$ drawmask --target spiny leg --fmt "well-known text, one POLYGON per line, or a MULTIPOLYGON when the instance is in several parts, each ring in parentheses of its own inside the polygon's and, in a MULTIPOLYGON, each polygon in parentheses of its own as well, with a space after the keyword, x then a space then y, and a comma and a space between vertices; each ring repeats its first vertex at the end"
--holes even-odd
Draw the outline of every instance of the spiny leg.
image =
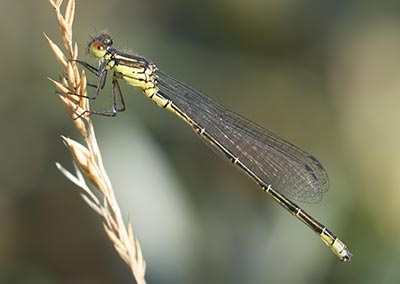
POLYGON ((115 75, 114 75, 112 83, 112 94, 113 102, 112 109, 100 111, 95 111, 87 110, 78 116, 79 117, 86 114, 93 114, 105 116, 112 117, 116 116, 118 112, 120 112, 125 111, 126 107, 125 108, 125 103, 123 97, 119 83, 115 75), (120 101, 120 106, 118 103, 119 99, 120 101))
POLYGON ((113 90, 113 106, 116 111, 119 112, 125 111, 125 109, 126 109, 124 100, 121 89, 119 83, 114 73, 113 82, 112 80, 113 90), (119 98, 121 103, 120 107, 118 107, 118 98, 119 98))
MULTIPOLYGON (((114 73, 112 84, 112 94, 113 102, 112 109, 101 111, 96 111, 86 110, 77 116, 75 119, 79 118, 86 114, 92 114, 115 117, 118 112, 122 112, 126 109, 124 101, 119 83, 114 73), (118 98, 120 99, 121 105, 118 105, 118 98)), ((78 60, 74 60, 76 62, 99 78, 97 85, 95 84, 87 83, 87 87, 88 86, 96 88, 95 94, 92 96, 87 96, 70 92, 70 94, 90 99, 96 99, 99 95, 101 91, 104 88, 107 76, 108 70, 104 68, 102 63, 98 69, 86 62, 78 60)))
POLYGON ((95 67, 86 62, 78 60, 72 60, 74 61, 81 65, 81 66, 85 68, 92 73, 98 77, 99 77, 100 72, 101 68, 101 65, 99 69, 98 69, 95 67))

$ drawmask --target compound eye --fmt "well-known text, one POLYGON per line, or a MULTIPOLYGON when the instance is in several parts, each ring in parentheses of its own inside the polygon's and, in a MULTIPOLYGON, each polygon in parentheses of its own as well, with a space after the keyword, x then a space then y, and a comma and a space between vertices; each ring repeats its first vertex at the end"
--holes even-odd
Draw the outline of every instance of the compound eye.
POLYGON ((105 55, 107 51, 107 47, 103 42, 96 40, 89 44, 88 52, 92 55, 97 58, 101 58, 105 55))
POLYGON ((103 51, 107 48, 101 43, 102 42, 96 41, 92 43, 91 46, 94 49, 99 51, 103 51))

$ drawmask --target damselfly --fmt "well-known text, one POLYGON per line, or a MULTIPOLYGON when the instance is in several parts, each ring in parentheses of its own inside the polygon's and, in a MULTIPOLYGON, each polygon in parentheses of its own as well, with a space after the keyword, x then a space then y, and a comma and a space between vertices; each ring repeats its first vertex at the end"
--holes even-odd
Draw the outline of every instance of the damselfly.
POLYGON ((117 112, 125 110, 125 106, 118 80, 122 80, 131 85, 143 91, 145 95, 154 101, 157 105, 170 111, 190 125, 203 141, 223 157, 228 159, 255 180, 258 185, 283 207, 313 230, 332 251, 343 261, 349 261, 352 255, 346 246, 339 238, 323 225, 313 218, 288 198, 313 203, 319 202, 329 185, 328 176, 321 163, 313 156, 281 138, 271 132, 228 110, 208 97, 189 86, 158 70, 155 64, 143 57, 122 52, 112 47, 113 41, 109 35, 101 34, 91 39, 88 48, 89 53, 99 60, 99 68, 82 61, 77 61, 99 78, 95 93, 91 98, 96 98, 104 87, 108 71, 113 71, 112 86, 113 105, 110 111, 88 111, 84 114, 99 114, 109 116, 115 116, 117 112))

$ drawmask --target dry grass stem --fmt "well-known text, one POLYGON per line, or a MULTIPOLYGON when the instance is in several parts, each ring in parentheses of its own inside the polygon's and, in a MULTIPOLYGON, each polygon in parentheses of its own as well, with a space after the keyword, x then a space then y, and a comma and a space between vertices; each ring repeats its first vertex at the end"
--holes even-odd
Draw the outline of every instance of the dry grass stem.
POLYGON ((75 61, 78 56, 78 46, 72 39, 72 24, 74 19, 75 1, 69 0, 66 5, 64 15, 60 12, 62 0, 49 0, 56 14, 66 54, 45 34, 50 47, 64 71, 65 76, 58 81, 50 79, 59 91, 59 96, 66 110, 83 139, 83 145, 72 139, 62 136, 65 145, 69 149, 74 160, 75 174, 71 173, 58 163, 56 164, 59 170, 69 179, 79 187, 82 198, 94 211, 102 217, 105 232, 113 244, 116 250, 125 263, 130 267, 137 283, 145 284, 145 264, 139 243, 133 234, 131 224, 125 225, 110 181, 104 168, 99 148, 96 139, 92 121, 89 115, 84 114, 89 108, 88 100, 75 94, 86 95, 86 76, 84 70, 80 72, 75 61), (88 185, 87 180, 100 194, 100 200, 88 185))

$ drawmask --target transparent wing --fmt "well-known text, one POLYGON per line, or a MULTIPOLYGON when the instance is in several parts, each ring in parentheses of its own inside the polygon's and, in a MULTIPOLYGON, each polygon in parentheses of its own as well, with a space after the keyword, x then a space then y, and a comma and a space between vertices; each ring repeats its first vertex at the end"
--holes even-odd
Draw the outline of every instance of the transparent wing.
MULTIPOLYGON (((323 192, 327 192, 329 185, 328 175, 322 165, 315 157, 273 133, 257 125, 243 117, 225 108, 189 86, 159 71, 157 71, 158 85, 161 93, 167 97, 212 137, 227 149, 267 185, 271 184, 279 192, 290 198, 304 202, 315 203, 321 200, 323 192)), ((221 151, 215 146, 210 141, 200 135, 204 142, 217 152, 221 151)))

